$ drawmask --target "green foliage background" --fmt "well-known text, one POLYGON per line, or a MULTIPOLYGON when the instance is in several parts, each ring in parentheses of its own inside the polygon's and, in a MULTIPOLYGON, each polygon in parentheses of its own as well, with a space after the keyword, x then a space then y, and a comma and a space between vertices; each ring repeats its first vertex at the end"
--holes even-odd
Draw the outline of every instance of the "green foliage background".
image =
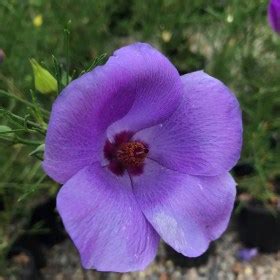
POLYGON ((34 89, 32 74, 29 58, 34 58, 43 63, 51 72, 55 73, 52 57, 53 54, 65 69, 67 65, 67 49, 64 30, 67 26, 71 32, 69 46, 70 74, 75 78, 83 69, 87 69, 95 59, 104 53, 111 54, 114 49, 135 41, 148 41, 164 52, 182 73, 202 69, 226 83, 236 94, 241 104, 244 122, 244 145, 240 163, 251 164, 254 170, 252 174, 237 179, 240 187, 250 192, 255 198, 265 201, 276 195, 273 191, 273 183, 280 174, 279 168, 280 88, 280 36, 272 32, 267 23, 266 12, 268 1, 262 0, 213 0, 154 0, 150 1, 128 0, 80 0, 47 1, 41 0, 0 0, 0 46, 6 53, 5 61, 0 65, 0 89, 6 93, 0 93, 0 125, 5 125, 16 131, 12 133, 0 133, 0 253, 2 257, 28 220, 31 207, 43 198, 55 194, 58 186, 45 176, 40 167, 40 160, 29 154, 44 141, 44 135, 36 130, 29 122, 34 122, 44 131, 44 123, 32 108, 17 100, 18 98, 30 101, 40 114, 40 107, 49 111, 55 96, 43 96, 35 92, 36 103, 29 90, 34 89), (41 27, 34 26, 33 19, 40 14, 43 20, 41 27), (16 119, 6 112, 11 112, 21 118, 16 119))

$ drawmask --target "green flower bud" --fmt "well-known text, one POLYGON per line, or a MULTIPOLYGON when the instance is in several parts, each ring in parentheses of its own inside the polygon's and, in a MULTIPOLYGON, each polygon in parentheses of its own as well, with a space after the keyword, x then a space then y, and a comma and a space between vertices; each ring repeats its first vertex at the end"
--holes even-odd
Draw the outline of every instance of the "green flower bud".
POLYGON ((57 80, 51 75, 49 71, 44 68, 34 59, 30 59, 30 63, 31 63, 34 75, 35 85, 36 91, 37 89, 40 93, 47 94, 58 91, 57 90, 57 80))
POLYGON ((0 135, 4 136, 9 138, 14 136, 14 132, 11 131, 13 130, 9 127, 4 125, 0 125, 0 135))
POLYGON ((34 150, 29 154, 31 156, 35 154, 42 153, 44 153, 45 148, 45 144, 42 144, 40 145, 34 150))

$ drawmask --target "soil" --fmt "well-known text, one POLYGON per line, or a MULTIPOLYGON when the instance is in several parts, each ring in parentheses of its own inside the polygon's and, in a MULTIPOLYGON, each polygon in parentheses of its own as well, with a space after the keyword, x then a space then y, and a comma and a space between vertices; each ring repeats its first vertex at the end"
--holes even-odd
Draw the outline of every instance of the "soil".
POLYGON ((1 277, 1 270, 0 273, 0 280, 101 280, 136 280, 140 279, 155 280, 197 280, 204 280, 208 279, 213 280, 225 280, 230 279, 245 280, 280 280, 280 251, 272 254, 259 254, 249 261, 243 262, 236 257, 240 249, 244 249, 244 244, 242 245, 239 240, 236 231, 236 223, 235 219, 232 220, 230 229, 218 240, 211 246, 211 250, 199 259, 190 259, 178 254, 171 250, 165 245, 161 243, 156 259, 143 271, 131 273, 103 273, 92 270, 85 270, 81 267, 78 253, 73 244, 64 231, 57 214, 54 210, 54 201, 50 200, 35 209, 34 214, 31 220, 31 226, 39 221, 43 220, 45 225, 49 228, 48 232, 27 236, 23 235, 20 239, 16 241, 11 252, 9 262, 9 271, 13 276, 7 278, 1 277))
POLYGON ((224 234, 222 238, 215 242, 215 251, 210 257, 206 265, 194 268, 190 268, 174 265, 173 261, 166 257, 165 246, 161 244, 156 260, 147 267, 144 271, 131 273, 102 273, 92 270, 85 270, 81 268, 78 254, 70 240, 67 240, 62 243, 55 245, 47 254, 47 266, 41 269, 41 279, 52 280, 135 280, 139 279, 160 280, 194 280, 198 279, 223 280, 232 279, 243 280, 278 280, 280 273, 280 252, 272 254, 260 254, 255 257, 249 262, 243 262, 237 259, 236 255, 239 249, 244 247, 239 243, 236 232, 230 231, 224 234))

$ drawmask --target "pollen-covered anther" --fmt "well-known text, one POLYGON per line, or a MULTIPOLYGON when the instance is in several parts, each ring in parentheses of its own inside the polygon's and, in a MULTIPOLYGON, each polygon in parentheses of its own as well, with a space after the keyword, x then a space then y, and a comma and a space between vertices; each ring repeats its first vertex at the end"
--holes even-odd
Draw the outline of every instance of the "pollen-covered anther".
POLYGON ((147 155, 149 151, 146 145, 140 142, 129 142, 121 144, 116 154, 117 160, 127 167, 138 167, 142 166, 147 155))

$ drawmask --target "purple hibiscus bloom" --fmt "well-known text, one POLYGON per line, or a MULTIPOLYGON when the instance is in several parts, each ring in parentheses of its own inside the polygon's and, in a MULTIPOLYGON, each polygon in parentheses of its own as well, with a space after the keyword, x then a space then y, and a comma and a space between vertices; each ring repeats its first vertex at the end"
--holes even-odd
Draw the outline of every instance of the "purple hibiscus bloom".
POLYGON ((242 139, 242 128, 241 113, 236 98, 223 83, 201 71, 181 76, 167 58, 148 44, 136 43, 117 50, 104 66, 100 66, 70 83, 59 96, 53 106, 46 139, 45 158, 42 166, 48 175, 63 185, 57 196, 57 208, 66 229, 80 253, 83 266, 104 271, 114 271, 123 272, 144 269, 155 257, 160 237, 177 251, 187 256, 196 257, 206 251, 211 241, 219 237, 227 227, 236 193, 235 182, 228 172, 239 159, 242 139))
POLYGON ((271 27, 274 31, 280 34, 280 0, 271 0, 268 6, 268 20, 271 27))

